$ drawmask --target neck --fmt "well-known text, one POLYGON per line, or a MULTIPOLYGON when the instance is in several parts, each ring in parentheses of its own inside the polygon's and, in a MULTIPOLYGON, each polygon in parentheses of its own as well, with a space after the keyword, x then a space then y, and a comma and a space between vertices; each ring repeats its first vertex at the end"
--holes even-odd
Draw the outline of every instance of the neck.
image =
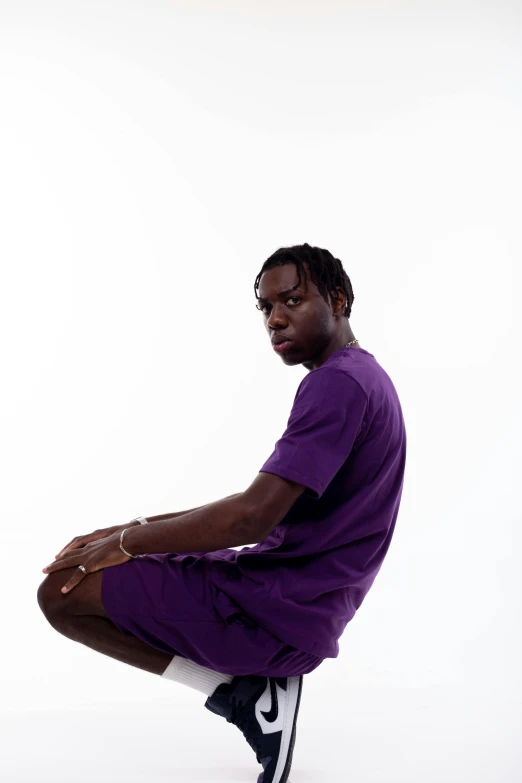
MULTIPOLYGON (((344 337, 343 337, 341 345, 344 346, 354 341, 356 338, 350 328, 348 335, 347 333, 344 337)), ((359 346, 359 342, 357 342, 351 347, 357 347, 359 346)))

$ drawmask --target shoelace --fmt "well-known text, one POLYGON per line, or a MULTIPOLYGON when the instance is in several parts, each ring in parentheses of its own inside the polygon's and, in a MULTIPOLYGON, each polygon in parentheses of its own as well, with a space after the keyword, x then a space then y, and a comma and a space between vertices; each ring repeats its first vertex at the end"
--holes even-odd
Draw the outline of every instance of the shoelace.
POLYGON ((247 710, 245 713, 242 702, 237 703, 236 696, 231 696, 232 708, 231 718, 227 718, 227 722, 233 723, 241 730, 247 741, 256 754, 256 759, 260 764, 260 749, 259 744, 255 741, 254 736, 258 727, 257 720, 253 711, 247 710))

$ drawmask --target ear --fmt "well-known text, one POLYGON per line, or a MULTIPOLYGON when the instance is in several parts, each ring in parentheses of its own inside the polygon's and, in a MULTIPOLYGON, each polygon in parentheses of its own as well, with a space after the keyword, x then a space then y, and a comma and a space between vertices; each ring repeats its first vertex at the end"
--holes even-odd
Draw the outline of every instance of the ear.
POLYGON ((347 296, 345 291, 341 287, 337 287, 333 293, 335 293, 337 298, 334 299, 331 293, 331 299, 333 307, 334 314, 341 316, 344 312, 346 308, 347 300, 347 296))

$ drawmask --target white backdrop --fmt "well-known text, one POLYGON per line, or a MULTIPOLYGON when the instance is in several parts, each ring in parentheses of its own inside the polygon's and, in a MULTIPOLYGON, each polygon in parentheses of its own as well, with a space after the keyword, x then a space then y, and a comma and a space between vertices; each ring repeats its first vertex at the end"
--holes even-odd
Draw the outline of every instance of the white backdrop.
POLYGON ((36 597, 43 568, 72 536, 145 515, 188 509, 247 489, 282 434, 304 367, 288 368, 272 350, 254 296, 254 281, 265 259, 279 246, 306 243, 327 248, 342 261, 356 293, 350 322, 355 335, 391 375, 401 399, 408 435, 406 479, 394 541, 372 589, 341 639, 341 655, 305 677, 291 782, 512 783, 521 777, 521 516, 514 480, 521 467, 519 267, 522 163, 522 6, 517 2, 229 2, 114 2, 34 2, 3 0, 0 4, 1 509, 2 665, 0 669, 2 765, 9 781, 90 782, 255 781, 260 768, 240 732, 203 708, 204 694, 117 662, 56 633, 41 614, 36 597))

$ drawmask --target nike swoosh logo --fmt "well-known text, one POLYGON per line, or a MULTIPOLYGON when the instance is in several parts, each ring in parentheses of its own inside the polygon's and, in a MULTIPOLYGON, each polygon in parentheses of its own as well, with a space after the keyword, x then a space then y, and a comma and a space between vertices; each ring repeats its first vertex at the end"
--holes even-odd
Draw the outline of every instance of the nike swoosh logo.
POLYGON ((262 716, 263 716, 267 723, 272 723, 276 721, 278 716, 278 703, 276 687, 275 682, 272 678, 269 678, 270 683, 271 703, 271 709, 267 712, 260 710, 262 716))

